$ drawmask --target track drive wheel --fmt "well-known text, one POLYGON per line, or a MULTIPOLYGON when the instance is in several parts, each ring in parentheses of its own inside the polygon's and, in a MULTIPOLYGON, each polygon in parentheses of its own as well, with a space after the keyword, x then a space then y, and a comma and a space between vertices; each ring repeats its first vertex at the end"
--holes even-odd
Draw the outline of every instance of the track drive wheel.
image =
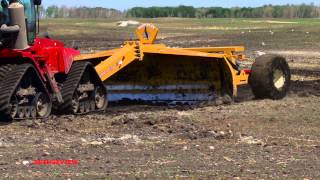
POLYGON ((275 100, 281 99, 285 97, 290 87, 291 75, 289 67, 284 57, 277 55, 264 55, 259 57, 258 57, 253 65, 251 74, 249 78, 249 83, 251 87, 253 93, 257 99, 261 99, 268 98, 275 100))

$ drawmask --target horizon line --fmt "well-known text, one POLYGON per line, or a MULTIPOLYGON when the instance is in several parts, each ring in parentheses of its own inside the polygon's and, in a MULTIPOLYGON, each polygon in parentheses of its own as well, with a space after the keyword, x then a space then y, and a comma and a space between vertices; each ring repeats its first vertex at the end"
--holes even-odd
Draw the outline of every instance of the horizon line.
POLYGON ((289 4, 291 3, 285 4, 267 4, 259 6, 235 6, 231 7, 215 6, 204 6, 198 7, 190 5, 183 5, 183 4, 175 6, 135 6, 130 8, 124 9, 120 10, 122 9, 108 7, 100 6, 85 6, 87 5, 77 6, 59 5, 50 5, 45 6, 43 7, 47 8, 51 6, 63 7, 72 8, 79 8, 83 7, 90 8, 99 8, 114 9, 120 11, 125 11, 134 8, 149 8, 156 7, 160 8, 171 7, 175 7, 184 6, 197 8, 223 8, 227 9, 238 8, 258 8, 268 6, 292 6, 311 5, 315 6, 320 7, 320 3, 318 4, 317 4, 313 2, 309 3, 295 3, 289 4))

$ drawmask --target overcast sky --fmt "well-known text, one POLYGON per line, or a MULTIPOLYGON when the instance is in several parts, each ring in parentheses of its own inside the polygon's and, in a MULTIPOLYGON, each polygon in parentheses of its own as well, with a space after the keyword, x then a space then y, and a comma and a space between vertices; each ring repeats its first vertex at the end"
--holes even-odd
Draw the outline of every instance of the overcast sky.
POLYGON ((318 5, 320 5, 320 2, 317 0, 43 0, 43 3, 46 7, 50 5, 56 5, 76 6, 102 7, 119 9, 120 10, 128 9, 132 7, 140 6, 144 7, 155 6, 170 6, 187 5, 191 5, 197 7, 219 6, 224 7, 233 7, 237 6, 241 7, 245 6, 246 7, 254 7, 263 5, 268 4, 282 5, 283 4, 297 4, 306 3, 308 4, 313 2, 318 5))

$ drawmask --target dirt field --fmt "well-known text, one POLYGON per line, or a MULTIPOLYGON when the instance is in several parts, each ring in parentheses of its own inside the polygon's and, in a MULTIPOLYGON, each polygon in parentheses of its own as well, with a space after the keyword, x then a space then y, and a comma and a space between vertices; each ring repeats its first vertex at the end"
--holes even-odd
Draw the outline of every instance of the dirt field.
MULTIPOLYGON (((281 101, 261 100, 254 100, 249 87, 243 87, 240 91, 240 97, 230 105, 213 106, 205 105, 169 107, 140 105, 122 106, 112 106, 103 114, 94 114, 80 117, 70 116, 52 117, 46 120, 24 121, 0 124, 0 179, 148 179, 320 179, 320 173, 320 23, 319 19, 296 20, 230 19, 197 20, 191 19, 138 19, 138 21, 154 23, 161 28, 160 41, 174 47, 242 45, 247 46, 247 53, 250 59, 254 59, 260 52, 281 54, 287 58, 292 70, 292 86, 288 97, 281 101), (69 159, 78 160, 79 165, 35 165, 31 162, 38 159, 47 160, 62 160, 69 159)), ((76 45, 83 51, 95 51, 120 46, 121 42, 132 37, 133 28, 120 28, 115 26, 116 20, 50 20, 42 22, 43 27, 42 31, 48 31, 52 37, 62 40, 69 46, 76 45)), ((251 66, 247 62, 244 66, 251 66)))

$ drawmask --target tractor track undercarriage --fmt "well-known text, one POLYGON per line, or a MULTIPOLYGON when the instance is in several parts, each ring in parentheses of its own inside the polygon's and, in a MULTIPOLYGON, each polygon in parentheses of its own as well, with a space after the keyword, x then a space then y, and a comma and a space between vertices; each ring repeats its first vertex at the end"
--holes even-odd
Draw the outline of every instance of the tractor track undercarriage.
POLYGON ((40 118, 44 118, 49 116, 51 112, 51 108, 52 104, 51 99, 46 90, 45 86, 39 76, 36 70, 33 65, 29 64, 8 64, 0 66, 0 93, 1 91, 0 100, 0 118, 3 120, 21 119, 40 118))
MULTIPOLYGON (((32 64, 5 64, 0 67, 0 120, 15 120, 45 118, 51 114, 52 104, 52 100, 36 70, 32 64)), ((106 89, 96 73, 94 67, 88 62, 78 62, 73 64, 69 74, 64 82, 61 90, 64 101, 62 104, 55 104, 55 110, 57 114, 70 114, 80 115, 92 112, 97 112, 105 110, 107 106, 107 94, 106 89)))
POLYGON ((105 111, 107 104, 107 93, 106 89, 104 85, 97 74, 92 64, 88 62, 78 62, 73 64, 69 74, 67 78, 63 84, 61 92, 62 92, 62 96, 64 101, 56 110, 58 114, 74 114, 78 115, 85 114, 92 112, 105 111))

